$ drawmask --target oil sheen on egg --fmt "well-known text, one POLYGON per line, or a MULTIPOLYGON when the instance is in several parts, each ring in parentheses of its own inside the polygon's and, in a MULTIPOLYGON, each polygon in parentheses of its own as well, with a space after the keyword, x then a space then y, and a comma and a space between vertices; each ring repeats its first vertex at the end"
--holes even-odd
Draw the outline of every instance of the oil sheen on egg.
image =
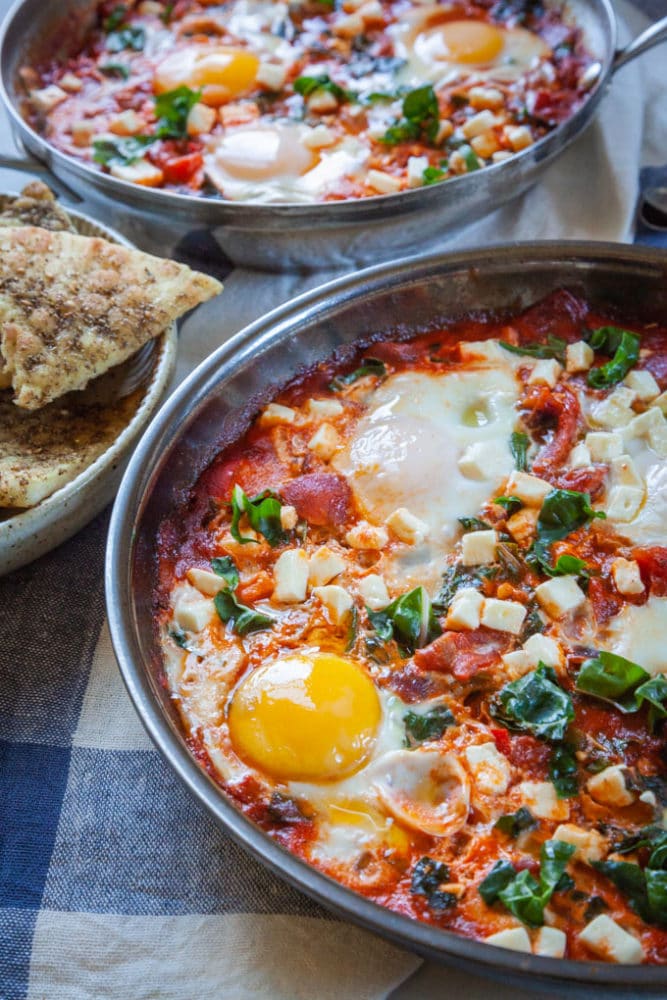
POLYGON ((419 81, 444 84, 473 74, 477 77, 511 82, 527 72, 536 61, 550 55, 550 49, 539 36, 523 28, 507 28, 474 19, 454 19, 440 8, 429 7, 401 25, 395 30, 397 55, 407 60, 404 75, 414 82, 419 81))
POLYGON ((405 507, 430 527, 427 546, 408 552, 400 565, 395 566, 396 583, 404 590, 421 582, 428 586, 421 563, 435 553, 441 555, 451 550, 459 535, 457 517, 476 513, 514 468, 508 441, 517 421, 518 382, 510 361, 505 367, 493 369, 474 367, 443 374, 408 372, 391 376, 373 393, 367 412, 344 449, 334 458, 335 469, 346 477, 365 516, 374 524, 383 524, 396 508, 405 507), (463 456, 479 456, 470 466, 463 456))
POLYGON ((208 178, 228 199, 240 201, 251 199, 258 202, 304 201, 309 202, 326 191, 328 185, 343 177, 353 177, 359 174, 369 154, 357 139, 349 137, 331 149, 314 151, 305 144, 309 131, 307 126, 291 122, 277 122, 229 129, 210 146, 205 158, 205 167, 208 178))

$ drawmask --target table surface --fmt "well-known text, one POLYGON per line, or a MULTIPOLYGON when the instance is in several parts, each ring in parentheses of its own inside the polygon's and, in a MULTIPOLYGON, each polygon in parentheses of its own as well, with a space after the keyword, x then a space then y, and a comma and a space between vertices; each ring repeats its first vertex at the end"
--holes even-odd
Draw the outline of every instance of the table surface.
MULTIPOLYGON (((77 536, 31 566, 0 579, 0 734, 0 998, 14 1000, 24 996, 63 1000, 107 995, 137 999, 133 991, 102 992, 99 965, 119 959, 115 946, 152 970, 158 987, 141 995, 185 999, 186 994, 169 991, 168 980, 175 975, 171 954, 179 948, 170 923, 182 914, 198 912, 200 939, 220 931, 212 921, 221 908, 221 900, 239 890, 219 871, 212 875, 211 866, 241 866, 246 876, 245 899, 228 901, 237 923, 223 925, 240 956, 256 935, 255 947, 265 954, 270 947, 295 949, 299 963, 314 946, 307 930, 318 917, 320 960, 340 963, 337 998, 386 995, 419 964, 367 936, 362 955, 350 957, 361 941, 351 929, 348 942, 344 925, 322 919, 322 911, 294 890, 287 889, 228 841, 176 783, 135 719, 116 673, 109 669, 111 653, 104 623, 103 558, 109 511, 105 511, 77 536), (149 917, 156 923, 162 972, 152 967, 151 947, 132 953, 149 917), (137 882, 149 852, 159 852, 167 874, 159 885, 137 882), (78 969, 67 969, 68 939, 78 934, 87 944, 92 957, 78 969), (168 874, 184 869, 195 902, 176 899, 168 874), (282 939, 269 915, 290 915, 289 937, 282 939), (195 846, 187 859, 182 855, 183 828, 196 830, 195 846), (106 921, 107 915, 126 912, 126 938, 106 921), (42 685, 13 667, 31 660, 42 685), (63 800, 78 793, 80 797, 64 815, 63 800), (105 826, 105 814, 129 818, 105 826), (252 924, 239 918, 243 909, 256 915, 252 924), (93 798, 88 794, 93 781, 100 783, 93 798)), ((391 995, 397 1000, 442 996, 443 988, 453 998, 510 997, 510 993, 454 971, 445 972, 427 963, 414 978, 391 995)), ((219 993, 215 976, 200 988, 197 996, 289 996, 259 966, 250 988, 226 977, 219 993)), ((18 191, 26 179, 25 174, 0 169, 0 191, 18 191)), ((639 224, 638 239, 667 247, 666 232, 639 224)), ((636 5, 652 18, 667 15, 667 0, 642 0, 636 5)), ((667 187, 667 170, 654 166, 643 175, 645 184, 667 187)), ((0 152, 11 152, 12 145, 4 115, 0 123, 0 152)), ((319 998, 331 995, 313 984, 298 995, 319 998)), ((316 975, 319 951, 309 966, 316 975)), ((9 6, 8 0, 0 0, 0 16, 9 6)), ((514 1000, 530 994, 512 990, 514 1000)))

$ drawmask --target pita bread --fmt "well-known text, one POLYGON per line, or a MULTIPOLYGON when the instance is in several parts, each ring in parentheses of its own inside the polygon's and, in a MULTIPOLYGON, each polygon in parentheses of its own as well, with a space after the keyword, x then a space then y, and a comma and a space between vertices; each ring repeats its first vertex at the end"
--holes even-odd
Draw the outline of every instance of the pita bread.
POLYGON ((77 232, 66 211, 58 204, 52 191, 42 181, 33 181, 24 188, 20 196, 4 199, 5 204, 0 213, 0 227, 35 226, 52 231, 62 231, 77 232))
POLYGON ((94 238, 30 227, 0 227, 0 350, 5 362, 5 380, 9 373, 17 407, 36 410, 69 391, 83 388, 88 382, 131 356, 149 340, 160 335, 175 318, 221 291, 220 282, 180 264, 94 238))

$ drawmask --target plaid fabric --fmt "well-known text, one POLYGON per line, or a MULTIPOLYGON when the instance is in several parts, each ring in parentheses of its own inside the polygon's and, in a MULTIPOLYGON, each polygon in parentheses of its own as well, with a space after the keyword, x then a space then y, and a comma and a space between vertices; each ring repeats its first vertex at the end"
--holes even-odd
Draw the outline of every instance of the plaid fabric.
MULTIPOLYGON (((418 969, 420 960, 330 916, 304 896, 282 883, 234 845, 181 786, 146 736, 125 693, 112 654, 103 606, 103 556, 108 514, 102 514, 68 543, 30 566, 0 580, 0 1000, 92 1000, 101 997, 132 1000, 152 997, 196 1000, 207 997, 339 1000, 393 996, 405 1000, 441 995, 477 1000, 488 997, 489 985, 462 974, 427 966, 409 985, 395 989, 418 969)), ((301 278, 273 285, 253 275, 234 275, 222 309, 229 324, 200 309, 182 337, 180 375, 207 354, 220 340, 273 304, 306 287, 301 278)), ((667 240, 654 221, 639 228, 640 239, 667 246, 667 240)), ((643 175, 647 186, 666 186, 667 172, 654 167, 643 175)), ((494 998, 530 996, 494 987, 494 998)), ((207 246, 180 247, 180 253, 207 254, 207 246)), ((492 228, 492 239, 513 234, 504 228, 492 228)), ((509 220, 517 209, 511 206, 495 219, 509 220)), ((645 0, 658 8, 664 14, 664 0, 645 0)))

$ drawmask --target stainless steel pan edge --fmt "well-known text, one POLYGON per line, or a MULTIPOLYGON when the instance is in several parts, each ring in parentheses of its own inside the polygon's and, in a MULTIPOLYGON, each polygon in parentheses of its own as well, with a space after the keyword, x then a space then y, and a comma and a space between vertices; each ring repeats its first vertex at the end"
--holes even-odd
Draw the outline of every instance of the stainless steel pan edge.
MULTIPOLYGON (((521 194, 536 181, 540 171, 584 130, 590 122, 616 68, 667 36, 667 18, 620 54, 616 53, 616 22, 611 0, 570 0, 576 18, 584 27, 590 47, 600 62, 600 73, 587 101, 572 118, 531 147, 503 163, 485 168, 482 172, 451 179, 446 183, 370 199, 313 205, 262 205, 231 203, 216 199, 198 198, 145 188, 115 179, 59 152, 25 123, 20 112, 21 93, 16 89, 16 74, 21 63, 54 25, 54 8, 40 0, 17 0, 0 29, 0 93, 18 141, 62 181, 100 205, 136 242, 141 242, 141 231, 149 225, 158 242, 173 246, 175 236, 197 227, 210 229, 221 247, 236 263, 276 270, 308 270, 349 266, 420 251, 425 243, 447 229, 474 218, 521 194), (119 213, 119 205, 126 209, 125 218, 119 213)), ((76 10, 81 18, 94 6, 94 0, 67 0, 56 8, 58 18, 76 10)), ((18 161, 8 156, 0 162, 16 167, 18 161)))
POLYGON ((417 326, 424 326, 429 315, 466 311, 472 301, 491 308, 522 306, 562 283, 616 303, 631 294, 632 309, 650 316, 653 308, 667 315, 667 254, 610 244, 546 243, 515 245, 380 266, 331 283, 305 295, 246 328, 202 363, 163 407, 137 449, 121 485, 111 519, 106 565, 107 608, 114 648, 127 689, 151 738, 189 789, 233 838, 265 865, 339 915, 420 954, 516 985, 556 991, 580 985, 593 995, 636 998, 638 994, 666 996, 667 974, 664 967, 622 966, 548 959, 504 951, 426 926, 385 910, 329 879, 284 850, 239 813, 216 784, 199 767, 187 749, 172 707, 157 678, 158 662, 150 621, 152 555, 157 521, 195 476, 191 458, 202 447, 205 453, 219 432, 211 417, 231 417, 225 432, 233 437, 238 400, 248 392, 258 398, 277 380, 282 380, 300 354, 308 361, 328 355, 336 343, 355 341, 353 322, 358 323, 358 335, 368 332, 368 316, 393 315, 396 329, 396 311, 411 301, 417 326))

